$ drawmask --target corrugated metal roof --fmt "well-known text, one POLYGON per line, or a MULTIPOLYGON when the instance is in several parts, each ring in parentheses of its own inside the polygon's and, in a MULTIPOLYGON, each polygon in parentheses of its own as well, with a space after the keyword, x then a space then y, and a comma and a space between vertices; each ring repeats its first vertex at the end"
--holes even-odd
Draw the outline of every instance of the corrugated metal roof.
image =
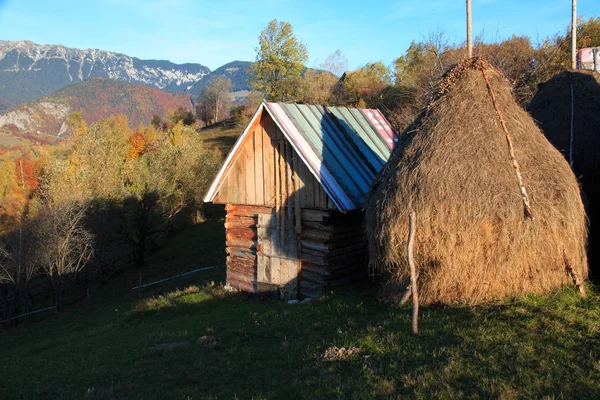
MULTIPOLYGON (((372 182, 389 157, 397 137, 382 114, 377 109, 358 109, 312 105, 273 103, 262 103, 249 125, 262 115, 263 110, 267 111, 340 211, 345 212, 362 207, 372 182)), ((233 162, 233 156, 248 132, 248 127, 238 140, 206 197, 205 201, 212 201, 216 195, 228 163, 233 162)))

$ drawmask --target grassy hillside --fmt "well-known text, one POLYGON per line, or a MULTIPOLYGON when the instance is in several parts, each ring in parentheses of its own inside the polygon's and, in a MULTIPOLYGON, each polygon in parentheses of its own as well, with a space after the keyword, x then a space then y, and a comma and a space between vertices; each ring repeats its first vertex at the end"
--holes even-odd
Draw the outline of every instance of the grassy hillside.
POLYGON ((201 129, 198 132, 203 141, 204 145, 208 148, 220 150, 224 157, 226 157, 238 138, 244 130, 245 126, 234 118, 228 119, 201 129))
MULTIPOLYGON (((395 309, 376 301, 376 286, 370 283, 341 289, 308 304, 292 305, 224 291, 217 284, 225 278, 223 268, 193 274, 139 291, 130 290, 140 279, 138 271, 127 272, 93 291, 96 307, 89 311, 87 304, 72 305, 65 316, 28 324, 0 334, 2 361, 0 368, 0 399, 134 399, 327 398, 507 398, 600 398, 600 298, 594 292, 583 300, 569 288, 547 295, 508 300, 481 307, 427 307, 421 311, 419 336, 410 335, 410 309, 395 309)), ((212 219, 172 238, 168 245, 150 258, 149 268, 142 273, 142 282, 148 282, 196 268, 224 264, 223 220, 212 219)))
POLYGON ((131 127, 135 129, 141 124, 145 125, 149 124, 154 113, 164 117, 179 107, 191 109, 191 96, 187 94, 176 94, 139 84, 132 84, 108 79, 94 78, 67 87, 37 101, 21 104, 10 110, 0 117, 0 125, 14 124, 21 132, 30 132, 48 135, 57 135, 60 131, 61 125, 72 112, 81 112, 85 120, 90 124, 112 115, 123 114, 127 116, 131 127))

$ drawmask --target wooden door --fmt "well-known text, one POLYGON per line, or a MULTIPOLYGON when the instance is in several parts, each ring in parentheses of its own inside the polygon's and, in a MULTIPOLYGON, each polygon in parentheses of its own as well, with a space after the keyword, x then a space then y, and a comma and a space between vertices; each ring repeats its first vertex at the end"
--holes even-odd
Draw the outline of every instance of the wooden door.
POLYGON ((292 224, 287 224, 288 228, 284 230, 282 235, 281 226, 277 230, 275 211, 271 214, 258 214, 257 233, 258 240, 257 253, 257 283, 269 284, 279 288, 281 297, 285 299, 293 299, 297 297, 299 264, 297 248, 297 239, 292 224))

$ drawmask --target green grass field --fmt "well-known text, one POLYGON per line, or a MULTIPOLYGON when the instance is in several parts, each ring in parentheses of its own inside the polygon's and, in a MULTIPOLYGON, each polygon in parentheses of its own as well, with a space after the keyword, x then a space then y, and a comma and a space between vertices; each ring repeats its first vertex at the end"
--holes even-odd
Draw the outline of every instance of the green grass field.
POLYGON ((224 279, 224 243, 222 221, 214 218, 173 237, 166 247, 153 254, 142 276, 144 283, 196 268, 215 265, 222 267, 152 286, 141 292, 129 290, 139 282, 139 271, 125 272, 96 290, 96 307, 90 311, 85 303, 69 307, 64 316, 26 324, 0 334, 0 399, 283 399, 456 398, 600 398, 600 298, 594 291, 583 300, 570 287, 545 296, 530 296, 477 307, 424 307, 420 316, 420 336, 410 335, 411 309, 395 309, 377 301, 377 288, 371 282, 341 289, 311 303, 294 305, 224 291, 218 284, 224 279))
POLYGON ((198 131, 199 134, 207 148, 211 149, 215 148, 220 150, 224 157, 226 156, 235 143, 235 142, 246 127, 232 118, 226 120, 204 128, 198 131))

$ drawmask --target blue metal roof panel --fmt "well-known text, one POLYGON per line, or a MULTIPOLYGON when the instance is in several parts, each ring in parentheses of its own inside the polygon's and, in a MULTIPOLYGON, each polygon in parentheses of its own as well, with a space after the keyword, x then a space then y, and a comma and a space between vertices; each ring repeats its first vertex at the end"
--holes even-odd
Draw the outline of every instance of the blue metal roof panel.
POLYGON ((396 138, 388 123, 378 110, 366 110, 308 105, 273 103, 268 103, 267 109, 274 111, 272 116, 291 142, 296 144, 296 149, 311 168, 312 172, 341 211, 345 212, 361 207, 364 203, 372 181, 390 156, 393 142, 396 138), (279 114, 279 110, 284 112, 285 116, 279 114))

